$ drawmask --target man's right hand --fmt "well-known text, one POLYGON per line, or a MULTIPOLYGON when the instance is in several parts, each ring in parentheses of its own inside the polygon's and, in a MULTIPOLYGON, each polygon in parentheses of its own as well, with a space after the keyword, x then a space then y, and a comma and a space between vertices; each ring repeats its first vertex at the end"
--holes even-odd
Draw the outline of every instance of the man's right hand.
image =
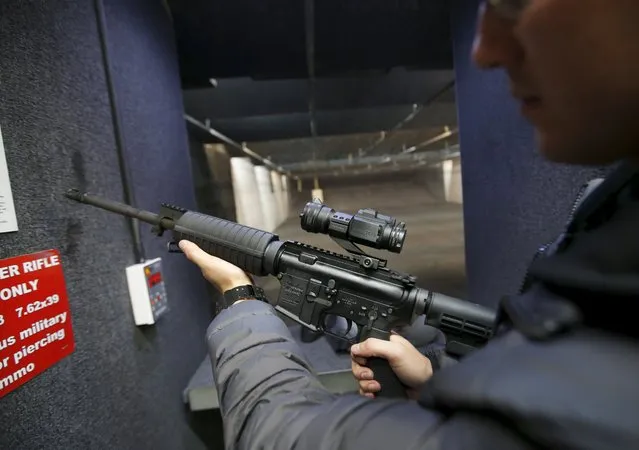
POLYGON ((433 372, 430 360, 423 355, 406 339, 396 334, 392 334, 389 341, 371 338, 351 347, 352 369, 354 377, 358 380, 360 394, 373 398, 381 389, 380 384, 374 379, 375 375, 366 365, 369 357, 380 357, 388 360, 391 367, 398 377, 407 387, 407 393, 410 398, 415 398, 420 387, 431 377, 433 372))

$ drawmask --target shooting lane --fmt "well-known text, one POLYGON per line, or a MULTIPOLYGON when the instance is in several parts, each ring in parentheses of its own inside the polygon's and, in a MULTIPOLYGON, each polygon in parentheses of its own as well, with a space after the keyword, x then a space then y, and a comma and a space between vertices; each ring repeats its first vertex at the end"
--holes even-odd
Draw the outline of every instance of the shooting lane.
POLYGON ((273 189, 274 194, 276 199, 277 211, 277 225, 279 226, 287 219, 287 214, 286 210, 283 186, 281 175, 275 171, 271 171, 271 181, 273 189))
POLYGON ((237 221, 235 199, 230 166, 230 154, 224 144, 201 144, 193 134, 189 132, 189 146, 191 158, 191 166, 199 211, 228 220, 237 221))
MULTIPOLYGON (((194 432, 181 392, 205 353, 204 333, 213 313, 205 281, 181 256, 167 255, 164 243, 151 235, 148 226, 141 227, 141 239, 146 258, 162 257, 170 311, 153 326, 135 327, 124 268, 137 262, 134 240, 128 220, 96 209, 78 207, 63 196, 68 187, 77 187, 124 202, 128 190, 138 206, 156 210, 161 202, 172 202, 191 209, 195 203, 172 23, 161 2, 104 0, 98 6, 104 17, 97 16, 94 2, 7 0, 0 7, 0 122, 19 231, 0 234, 0 260, 52 249, 59 251, 61 265, 47 270, 62 270, 63 276, 54 279, 60 292, 67 291, 73 346, 72 352, 10 393, 8 381, 2 381, 0 404, 0 449, 204 449, 203 439, 194 432), (128 165, 129 187, 123 185, 124 173, 120 165, 119 146, 128 165), (109 67, 101 43, 101 31, 105 40, 109 67), (108 74, 114 89, 110 96, 108 74)), ((7 328, 0 325, 2 349, 13 353, 22 347, 18 336, 16 344, 5 350, 7 328)), ((54 357, 45 346, 34 354, 54 357)), ((54 289, 41 278, 38 289, 54 289)), ((0 369, 0 380, 7 380, 7 372, 0 369)), ((3 303, 3 313, 12 300, 3 303)), ((3 286, 12 279, 2 279, 3 286)))
POLYGON ((231 172, 236 209, 237 222, 255 228, 262 228, 268 223, 263 210, 264 205, 260 200, 260 195, 259 186, 253 162, 247 157, 232 157, 230 161, 231 165, 231 172))
POLYGON ((272 185, 270 172, 266 166, 255 166, 254 169, 257 182, 258 193, 263 215, 263 224, 260 228, 266 231, 273 232, 279 224, 279 206, 272 185))
POLYGON ((289 177, 287 175, 281 174, 281 180, 283 193, 284 203, 284 214, 285 220, 289 218, 291 213, 291 197, 289 177))

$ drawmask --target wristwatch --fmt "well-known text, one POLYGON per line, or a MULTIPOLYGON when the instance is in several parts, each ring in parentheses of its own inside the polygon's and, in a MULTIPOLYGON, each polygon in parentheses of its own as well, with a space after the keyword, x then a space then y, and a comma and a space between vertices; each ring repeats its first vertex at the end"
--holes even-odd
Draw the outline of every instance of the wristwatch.
POLYGON ((223 295, 224 299, 225 307, 228 307, 232 305, 237 301, 241 300, 254 299, 266 302, 268 303, 268 299, 267 299, 263 289, 258 286, 248 284, 241 286, 225 291, 223 295))

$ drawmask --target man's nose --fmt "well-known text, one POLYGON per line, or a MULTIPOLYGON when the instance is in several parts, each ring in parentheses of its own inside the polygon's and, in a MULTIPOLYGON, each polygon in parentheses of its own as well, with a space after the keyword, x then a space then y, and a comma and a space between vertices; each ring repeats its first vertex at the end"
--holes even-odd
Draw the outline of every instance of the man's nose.
POLYGON ((474 61, 481 69, 504 68, 514 68, 512 67, 523 59, 523 52, 514 34, 515 22, 501 17, 484 4, 482 4, 479 9, 477 29, 473 46, 472 55, 474 61))

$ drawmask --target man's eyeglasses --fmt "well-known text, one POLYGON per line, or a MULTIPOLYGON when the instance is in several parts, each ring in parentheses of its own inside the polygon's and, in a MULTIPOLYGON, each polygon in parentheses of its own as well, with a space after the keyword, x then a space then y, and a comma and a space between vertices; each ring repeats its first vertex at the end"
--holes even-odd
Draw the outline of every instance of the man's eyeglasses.
POLYGON ((532 0, 487 0, 487 2, 499 15, 509 19, 517 19, 520 15, 523 10, 529 5, 532 0))

